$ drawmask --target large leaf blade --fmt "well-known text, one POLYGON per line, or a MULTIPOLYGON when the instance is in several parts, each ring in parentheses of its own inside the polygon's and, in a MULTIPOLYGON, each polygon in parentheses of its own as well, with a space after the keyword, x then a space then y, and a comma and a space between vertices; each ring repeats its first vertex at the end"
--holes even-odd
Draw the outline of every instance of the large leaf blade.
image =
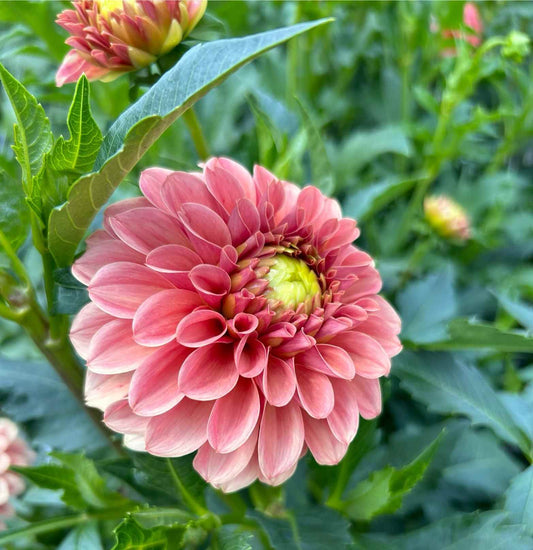
POLYGON ((65 266, 69 264, 91 221, 124 177, 135 165, 148 149, 171 124, 200 98, 242 66, 269 50, 300 34, 329 22, 328 18, 242 38, 223 40, 195 46, 142 97, 119 117, 106 136, 95 164, 95 172, 82 178, 72 186, 66 203, 50 214, 48 240, 50 250, 59 266, 65 266))

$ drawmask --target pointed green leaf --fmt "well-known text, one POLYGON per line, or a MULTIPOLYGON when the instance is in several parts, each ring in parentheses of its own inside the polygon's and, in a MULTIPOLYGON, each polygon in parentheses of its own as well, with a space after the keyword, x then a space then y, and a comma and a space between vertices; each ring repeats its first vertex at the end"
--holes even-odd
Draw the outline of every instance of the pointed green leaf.
POLYGON ((53 211, 50 216, 48 240, 50 250, 60 267, 68 266, 91 221, 121 181, 135 165, 148 149, 175 120, 211 89, 220 83, 243 65, 276 46, 296 36, 331 21, 324 19, 242 38, 216 41, 195 46, 142 97, 119 117, 106 136, 95 165, 96 172, 79 179, 70 190, 67 203, 53 211))
POLYGON ((513 418, 485 379, 476 368, 465 362, 458 362, 451 354, 437 353, 413 353, 405 352, 397 358, 393 372, 400 380, 402 387, 427 406, 430 411, 445 414, 462 414, 470 418, 472 423, 486 426, 494 430, 500 437, 518 446, 527 455, 531 455, 531 443, 525 433, 518 427, 513 418))
POLYGON ((44 155, 50 150, 53 140, 49 121, 42 107, 37 101, 35 97, 0 64, 0 79, 8 96, 17 119, 17 123, 14 127, 15 143, 13 147, 17 159, 23 171, 23 179, 24 189, 27 195, 31 195, 32 179, 40 170, 43 162, 44 155))
POLYGON ((353 520, 368 521, 379 515, 392 513, 400 508, 404 496, 421 480, 435 453, 442 440, 443 432, 441 432, 437 438, 427 447, 410 463, 399 470, 390 466, 373 473, 366 479, 360 482, 353 490, 349 492, 345 501, 340 504, 340 509, 353 520))
POLYGON ((103 548, 97 523, 93 521, 85 523, 74 528, 61 543, 57 550, 103 550, 103 548))
POLYGON ((528 534, 533 538, 533 465, 529 467, 513 479, 510 486, 505 494, 505 499, 504 508, 508 511, 513 522, 524 525, 528 534))

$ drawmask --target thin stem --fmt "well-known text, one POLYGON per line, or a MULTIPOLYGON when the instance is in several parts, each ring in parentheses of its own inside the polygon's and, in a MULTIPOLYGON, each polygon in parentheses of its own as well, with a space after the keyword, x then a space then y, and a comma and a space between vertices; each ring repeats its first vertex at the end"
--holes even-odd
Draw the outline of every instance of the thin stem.
POLYGON ((198 155, 201 160, 207 160, 210 155, 208 146, 199 121, 192 107, 183 113, 182 117, 188 128, 198 155))
POLYGON ((86 514, 78 514, 80 515, 75 515, 49 519, 33 523, 31 525, 12 530, 4 535, 0 534, 0 543, 4 544, 18 539, 50 532, 71 527, 89 521, 91 518, 86 514))
POLYGON ((15 251, 8 240, 5 234, 0 230, 0 246, 4 251, 6 255, 10 261, 12 266, 15 273, 19 278, 22 283, 24 283, 29 289, 31 286, 31 282, 28 275, 24 265, 17 255, 15 251))
POLYGON ((198 503, 183 484, 178 474, 173 465, 171 460, 167 457, 167 465, 177 489, 182 497, 184 501, 192 512, 200 517, 209 511, 198 503))

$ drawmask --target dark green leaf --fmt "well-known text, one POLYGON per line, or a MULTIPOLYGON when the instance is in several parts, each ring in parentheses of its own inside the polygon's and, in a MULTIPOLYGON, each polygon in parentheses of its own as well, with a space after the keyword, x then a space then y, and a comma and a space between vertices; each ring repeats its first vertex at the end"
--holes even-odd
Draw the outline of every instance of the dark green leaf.
POLYGON ((302 33, 329 22, 329 20, 320 20, 243 38, 217 41, 195 46, 143 96, 116 121, 105 138, 95 166, 96 172, 84 177, 74 184, 69 193, 68 202, 51 213, 48 240, 51 253, 61 268, 69 264, 91 221, 124 177, 165 130, 185 111, 210 90, 242 66, 272 48, 302 33))
POLYGON ((144 549, 159 550, 171 550, 168 545, 167 531, 167 527, 158 527, 150 529, 144 529, 136 520, 131 517, 126 517, 118 526, 114 531, 115 537, 115 544, 111 550, 140 550, 144 549))
POLYGON ((533 465, 529 467, 513 479, 505 495, 504 509, 509 512, 512 522, 524 525, 527 533, 533 538, 533 465))
POLYGON ((54 271, 54 298, 52 306, 52 314, 65 314, 72 315, 77 313, 85 304, 89 302, 87 287, 83 285, 76 279, 72 276, 70 268, 62 268, 54 271))
POLYGON ((456 299, 453 281, 453 275, 449 269, 436 274, 432 274, 418 281, 409 284, 398 296, 398 305, 402 322, 402 338, 417 343, 434 342, 446 338, 446 321, 453 317, 456 311, 456 299))
POLYGON ((22 168, 24 188, 26 194, 31 196, 33 177, 40 171, 44 156, 51 148, 53 139, 49 121, 42 107, 32 95, 0 64, 0 79, 9 98, 17 119, 17 123, 14 128, 15 140, 14 150, 18 161, 22 168))
POLYGON ((442 439, 442 433, 410 463, 403 468, 397 469, 390 466, 371 474, 369 478, 360 482, 355 488, 348 493, 345 501, 341 503, 340 507, 351 519, 356 520, 368 521, 379 515, 392 513, 401 507, 403 497, 420 481, 431 461, 442 439))
POLYGON ((491 428, 502 438, 517 445, 527 454, 531 454, 531 443, 526 435, 517 425, 494 391, 476 368, 467 363, 458 361, 450 354, 424 353, 413 353, 405 352, 396 359, 394 374, 399 377, 402 386, 418 400, 428 406, 429 410, 443 414, 462 414, 470 418, 473 424, 480 424, 491 428))
POLYGON ((17 250, 27 237, 29 225, 29 211, 26 204, 24 194, 20 182, 16 180, 2 170, 0 170, 0 229, 4 234, 13 248, 17 250))
POLYGON ((252 550, 252 547, 249 541, 253 535, 249 532, 244 532, 233 526, 225 525, 216 530, 216 534, 218 546, 216 547, 222 550, 252 550))

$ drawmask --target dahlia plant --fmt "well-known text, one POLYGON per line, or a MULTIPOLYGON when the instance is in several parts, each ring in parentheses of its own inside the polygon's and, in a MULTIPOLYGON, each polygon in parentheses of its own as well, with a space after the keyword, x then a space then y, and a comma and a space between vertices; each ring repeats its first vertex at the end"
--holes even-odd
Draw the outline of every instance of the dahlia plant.
POLYGON ((172 49, 191 32, 205 12, 207 0, 78 0, 73 2, 74 9, 67 9, 59 14, 56 22, 71 34, 65 41, 72 49, 65 57, 56 75, 57 86, 76 81, 83 73, 91 80, 112 80, 124 73, 147 66, 172 49))
POLYGON ((355 220, 343 217, 338 203, 311 186, 300 189, 256 165, 252 176, 239 164, 227 158, 212 158, 204 165, 201 173, 174 172, 154 167, 142 172, 139 186, 144 196, 115 203, 104 212, 104 228, 87 239, 87 251, 73 266, 74 277, 88 286, 91 302, 82 309, 72 324, 71 339, 88 368, 85 391, 87 403, 104 411, 104 422, 113 430, 123 433, 126 446, 160 456, 179 457, 198 450, 193 465, 205 480, 226 491, 235 491, 258 479, 275 486, 293 474, 299 458, 309 450, 319 464, 338 464, 358 430, 359 416, 371 420, 381 411, 379 378, 390 373, 390 358, 400 352, 400 321, 394 309, 378 294, 382 282, 371 257, 351 243, 360 235, 355 220))

